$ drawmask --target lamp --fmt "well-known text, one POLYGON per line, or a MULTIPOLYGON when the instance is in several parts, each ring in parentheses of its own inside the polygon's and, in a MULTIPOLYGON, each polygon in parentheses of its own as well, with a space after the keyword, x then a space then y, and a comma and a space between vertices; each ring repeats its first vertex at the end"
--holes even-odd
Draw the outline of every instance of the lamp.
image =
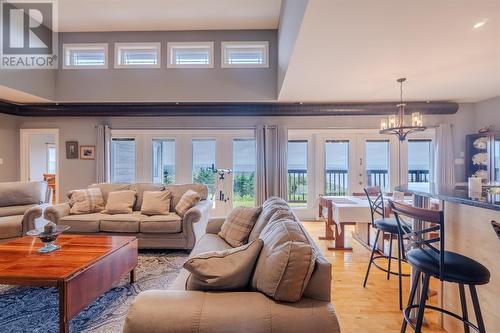
POLYGON ((390 115, 387 120, 385 119, 381 119, 380 129, 379 134, 389 134, 396 135, 400 141, 404 141, 408 135, 414 132, 427 130, 423 125, 423 118, 421 113, 417 112, 413 112, 411 115, 411 124, 407 124, 405 121, 405 108, 407 104, 403 102, 403 84, 406 80, 406 78, 400 78, 396 81, 400 84, 400 103, 396 105, 398 109, 398 113, 394 115, 390 115))

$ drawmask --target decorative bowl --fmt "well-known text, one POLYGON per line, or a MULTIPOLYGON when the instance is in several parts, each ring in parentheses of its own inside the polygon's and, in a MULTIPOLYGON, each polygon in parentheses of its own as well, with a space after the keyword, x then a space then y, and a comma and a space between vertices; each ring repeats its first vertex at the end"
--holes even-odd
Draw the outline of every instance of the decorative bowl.
POLYGON ((29 230, 26 235, 38 237, 44 245, 44 246, 36 251, 39 253, 49 253, 60 249, 60 246, 54 243, 60 234, 64 231, 68 230, 71 227, 64 225, 57 225, 51 222, 44 226, 44 228, 29 230))

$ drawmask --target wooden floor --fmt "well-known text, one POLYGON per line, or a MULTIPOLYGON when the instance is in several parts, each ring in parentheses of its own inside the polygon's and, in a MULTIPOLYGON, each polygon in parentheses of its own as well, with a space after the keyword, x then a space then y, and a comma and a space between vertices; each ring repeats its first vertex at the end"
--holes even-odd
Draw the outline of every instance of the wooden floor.
MULTIPOLYGON (((350 237, 351 230, 347 229, 348 236, 345 240, 353 246, 353 251, 327 251, 327 241, 321 241, 317 239, 324 231, 324 225, 320 222, 303 222, 306 228, 313 236, 325 255, 333 266, 332 299, 343 333, 358 333, 373 332, 382 333, 400 332, 402 316, 398 303, 398 281, 397 276, 391 276, 391 280, 387 280, 387 274, 372 266, 366 289, 362 285, 370 254, 368 250, 350 237)), ((423 329, 424 333, 441 333, 445 331, 438 328, 436 314, 428 313, 425 318, 427 322, 423 329)), ((409 278, 403 278, 403 304, 406 305, 409 291, 409 278)), ((409 266, 404 266, 404 270, 409 273, 409 266)), ((393 270, 397 268, 397 264, 393 264, 393 270)), ((408 327, 407 332, 413 331, 408 327)), ((434 301, 432 297, 430 302, 434 301)))

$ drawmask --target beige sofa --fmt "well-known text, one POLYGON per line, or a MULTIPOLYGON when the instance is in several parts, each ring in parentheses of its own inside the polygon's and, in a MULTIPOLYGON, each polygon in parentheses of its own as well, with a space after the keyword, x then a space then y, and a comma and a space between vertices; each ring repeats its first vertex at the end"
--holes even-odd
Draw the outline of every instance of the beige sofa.
POLYGON ((21 237, 28 231, 36 227, 42 227, 43 221, 39 219, 42 215, 43 210, 46 205, 50 204, 52 196, 52 192, 45 181, 35 181, 31 182, 8 182, 0 183, 0 243, 21 237))
POLYGON ((67 233, 86 234, 125 235, 133 235, 138 238, 139 248, 184 249, 192 249, 195 243, 196 234, 200 235, 203 231, 199 225, 205 225, 212 205, 211 201, 207 200, 207 186, 200 184, 167 185, 144 183, 129 184, 119 183, 102 183, 89 186, 101 188, 105 204, 110 192, 122 190, 135 190, 137 195, 132 214, 109 214, 95 213, 74 215, 70 214, 70 203, 64 203, 47 208, 44 214, 45 218, 57 224, 61 224, 71 226, 67 233), (168 215, 145 216, 140 213, 144 191, 161 191, 166 189, 172 193, 170 211, 168 215), (184 193, 190 189, 200 193, 201 200, 198 204, 190 209, 181 217, 175 213, 175 207, 184 193))
MULTIPOLYGON (((283 219, 283 211, 287 210, 288 218, 298 223, 312 245, 316 258, 313 272, 300 301, 294 303, 278 302, 257 291, 250 290, 219 292, 185 291, 185 286, 189 273, 183 269, 168 291, 153 290, 140 293, 136 298, 130 308, 125 322, 124 333, 235 333, 239 332, 250 333, 304 333, 308 332, 321 333, 339 333, 340 329, 330 298, 332 276, 331 275, 331 265, 316 246, 284 200, 272 197, 264 203, 261 217, 265 222, 263 226, 257 222, 250 236, 250 240, 258 238, 265 225, 283 219)), ((212 219, 207 223, 206 234, 198 239, 190 256, 209 251, 229 249, 230 245, 217 235, 225 219, 212 219)), ((261 254, 258 261, 273 257, 261 254)))

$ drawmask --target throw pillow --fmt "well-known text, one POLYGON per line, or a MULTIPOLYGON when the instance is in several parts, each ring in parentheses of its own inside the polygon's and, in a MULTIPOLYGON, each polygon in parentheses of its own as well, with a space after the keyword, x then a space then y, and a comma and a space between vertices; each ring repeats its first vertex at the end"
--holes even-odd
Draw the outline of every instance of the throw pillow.
POLYGON ((290 219, 282 219, 267 225, 262 232, 260 238, 265 242, 257 262, 252 280, 252 288, 263 293, 277 301, 296 302, 300 300, 310 280, 314 267, 316 258, 314 250, 309 242, 308 238, 298 222, 290 219))
POLYGON ((224 222, 218 235, 222 238, 229 244, 234 247, 237 247, 247 243, 251 231, 262 210, 261 207, 254 208, 242 207, 238 207, 233 209, 224 222))
POLYGON ((106 203, 105 210, 101 213, 110 214, 128 214, 133 212, 132 208, 134 204, 136 197, 136 192, 131 190, 124 190, 120 191, 110 192, 106 203))
POLYGON ((168 191, 144 191, 143 193, 141 209, 141 214, 148 215, 165 215, 169 214, 170 203, 171 197, 171 193, 168 191))
POLYGON ((71 192, 70 201, 70 214, 87 214, 91 213, 100 212, 104 207, 104 200, 100 188, 89 188, 85 189, 75 190, 71 192))
POLYGON ((251 243, 236 248, 219 251, 208 252, 199 254, 191 258, 184 264, 184 268, 192 273, 186 281, 186 290, 239 290, 247 288, 257 259, 263 245, 263 241, 259 239, 251 243))
POLYGON ((196 205, 200 200, 201 199, 200 195, 196 192, 192 190, 187 190, 182 196, 178 203, 175 207, 176 213, 182 217, 183 217, 186 212, 192 207, 196 205))

